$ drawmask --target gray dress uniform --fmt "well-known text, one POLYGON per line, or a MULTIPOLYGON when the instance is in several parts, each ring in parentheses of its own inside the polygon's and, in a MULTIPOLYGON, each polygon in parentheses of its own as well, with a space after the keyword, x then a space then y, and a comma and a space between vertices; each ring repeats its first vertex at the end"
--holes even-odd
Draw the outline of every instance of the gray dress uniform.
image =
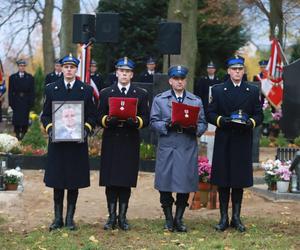
MULTIPOLYGON (((197 137, 184 133, 179 133, 175 131, 168 131, 166 126, 171 120, 171 112, 172 102, 177 102, 176 98, 172 95, 171 89, 156 96, 153 102, 150 117, 150 127, 158 133, 159 137, 158 141, 156 165, 155 168, 155 189, 162 191, 169 192, 186 193, 198 191, 198 171, 197 162, 198 150, 197 137)), ((201 99, 186 90, 186 94, 183 103, 189 105, 200 107, 197 129, 197 136, 201 136, 207 129, 207 124, 205 117, 201 99)))

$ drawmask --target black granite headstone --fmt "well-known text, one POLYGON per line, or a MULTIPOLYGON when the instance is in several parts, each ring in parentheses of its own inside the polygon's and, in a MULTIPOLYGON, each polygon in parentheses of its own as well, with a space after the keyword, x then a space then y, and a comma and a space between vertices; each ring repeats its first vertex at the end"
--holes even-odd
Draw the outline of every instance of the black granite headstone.
POLYGON ((293 139, 298 136, 300 136, 300 79, 299 75, 300 69, 300 58, 298 60, 284 67, 283 74, 284 79, 283 86, 283 97, 282 110, 283 116, 280 123, 281 127, 284 134, 288 139, 293 139))
MULTIPOLYGON (((159 73, 158 74, 154 74, 153 81, 153 83, 137 82, 133 82, 133 84, 139 87, 144 89, 148 91, 149 96, 149 100, 150 108, 151 109, 153 99, 156 95, 169 89, 170 87, 168 80, 169 79, 167 74, 163 74, 159 73)), ((149 127, 145 128, 140 131, 141 139, 143 141, 146 143, 155 144, 156 146, 157 142, 157 137, 155 133, 151 131, 149 127)))

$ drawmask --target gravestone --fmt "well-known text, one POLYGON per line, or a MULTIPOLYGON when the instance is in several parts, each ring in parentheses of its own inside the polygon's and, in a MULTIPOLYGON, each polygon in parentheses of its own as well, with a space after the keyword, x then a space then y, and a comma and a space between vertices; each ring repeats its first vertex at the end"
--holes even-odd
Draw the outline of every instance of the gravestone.
POLYGON ((300 80, 299 76, 300 68, 300 58, 298 60, 284 67, 283 72, 283 95, 282 112, 283 116, 280 122, 280 126, 285 136, 289 139, 293 139, 298 136, 300 136, 300 80))

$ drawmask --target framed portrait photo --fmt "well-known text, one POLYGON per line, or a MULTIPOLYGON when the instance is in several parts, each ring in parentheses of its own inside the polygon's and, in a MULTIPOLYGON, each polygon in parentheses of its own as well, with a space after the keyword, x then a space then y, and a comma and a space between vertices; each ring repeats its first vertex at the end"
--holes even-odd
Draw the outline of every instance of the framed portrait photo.
POLYGON ((52 101, 52 121, 53 125, 52 134, 52 142, 84 142, 84 101, 52 101))

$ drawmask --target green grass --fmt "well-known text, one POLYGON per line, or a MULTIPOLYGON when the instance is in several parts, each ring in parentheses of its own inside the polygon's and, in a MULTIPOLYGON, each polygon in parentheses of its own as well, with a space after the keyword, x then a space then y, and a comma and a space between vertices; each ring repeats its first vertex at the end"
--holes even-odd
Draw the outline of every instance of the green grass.
POLYGON ((131 231, 125 232, 119 230, 111 231, 104 231, 101 224, 91 225, 79 223, 80 228, 76 231, 72 232, 64 229, 49 233, 46 229, 40 229, 27 233, 13 233, 7 232, 2 228, 0 231, 0 250, 26 249, 39 250, 48 249, 71 250, 80 249, 84 250, 109 249, 164 249, 168 250, 179 249, 225 249, 229 250, 250 249, 270 249, 274 250, 279 249, 299 249, 300 243, 300 229, 299 222, 292 222, 285 223, 268 219, 248 218, 245 222, 248 228, 247 233, 240 233, 230 229, 223 233, 216 232, 212 227, 217 221, 203 220, 192 220, 185 221, 189 229, 188 234, 180 233, 171 233, 162 231, 163 220, 146 220, 138 219, 129 221, 132 227, 131 231))

